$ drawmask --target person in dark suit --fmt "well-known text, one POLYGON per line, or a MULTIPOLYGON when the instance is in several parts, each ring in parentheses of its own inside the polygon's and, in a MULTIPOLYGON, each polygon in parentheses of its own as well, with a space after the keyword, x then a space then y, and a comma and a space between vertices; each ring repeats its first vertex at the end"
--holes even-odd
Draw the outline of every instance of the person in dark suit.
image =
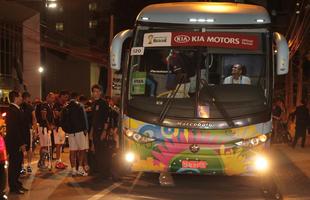
POLYGON ((19 180, 20 170, 21 172, 23 158, 23 154, 26 150, 26 146, 25 129, 25 124, 23 121, 23 114, 20 108, 22 101, 22 97, 20 93, 16 91, 10 91, 9 96, 10 104, 6 118, 6 126, 7 132, 6 139, 6 143, 9 156, 9 166, 8 170, 9 174, 9 181, 10 191, 19 194, 23 194, 28 190, 24 188, 19 180))
POLYGON ((307 99, 302 99, 301 104, 296 109, 296 111, 291 114, 293 116, 291 117, 296 117, 295 136, 292 145, 292 146, 294 149, 300 137, 302 138, 302 140, 301 147, 304 148, 305 146, 306 135, 307 129, 309 125, 309 120, 310 116, 309 115, 309 111, 307 107, 307 99))
POLYGON ((108 125, 109 110, 109 106, 106 101, 104 101, 101 97, 102 93, 102 89, 100 85, 93 85, 91 91, 92 91, 92 95, 94 99, 94 102, 92 106, 92 115, 91 132, 91 136, 94 147, 95 153, 95 164, 94 168, 98 171, 103 178, 108 178, 110 175, 109 162, 108 157, 108 152, 106 146, 106 140, 108 125))

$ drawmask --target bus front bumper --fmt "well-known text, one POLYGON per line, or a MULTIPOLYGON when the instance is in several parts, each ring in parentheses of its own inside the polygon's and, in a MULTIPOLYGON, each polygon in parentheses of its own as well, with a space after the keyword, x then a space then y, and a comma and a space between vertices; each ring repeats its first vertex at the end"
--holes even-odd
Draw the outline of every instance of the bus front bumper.
POLYGON ((141 151, 136 151, 133 149, 124 152, 124 162, 130 166, 131 171, 157 172, 159 173, 164 172, 186 174, 216 175, 230 175, 228 176, 237 175, 254 176, 268 173, 272 166, 271 160, 267 151, 266 145, 263 144, 252 148, 244 149, 243 148, 227 151, 223 150, 219 153, 211 149, 204 148, 198 153, 192 153, 188 151, 182 152, 177 154, 173 152, 163 152, 153 151, 148 155, 141 157, 141 151))

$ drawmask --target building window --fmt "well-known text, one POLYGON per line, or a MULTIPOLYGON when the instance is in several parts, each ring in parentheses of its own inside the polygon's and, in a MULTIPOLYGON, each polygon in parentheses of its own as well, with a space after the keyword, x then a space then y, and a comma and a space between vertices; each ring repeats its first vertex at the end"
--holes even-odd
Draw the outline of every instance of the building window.
POLYGON ((46 0, 46 7, 49 9, 56 9, 58 6, 58 2, 57 4, 56 0, 46 0))
POLYGON ((97 27, 98 23, 98 21, 96 20, 90 20, 89 23, 89 28, 93 29, 97 27))
POLYGON ((97 3, 95 2, 91 2, 93 3, 89 3, 89 11, 96 11, 97 9, 97 3))
POLYGON ((55 26, 57 31, 63 31, 64 30, 64 26, 63 22, 59 22, 55 24, 57 25, 55 26))

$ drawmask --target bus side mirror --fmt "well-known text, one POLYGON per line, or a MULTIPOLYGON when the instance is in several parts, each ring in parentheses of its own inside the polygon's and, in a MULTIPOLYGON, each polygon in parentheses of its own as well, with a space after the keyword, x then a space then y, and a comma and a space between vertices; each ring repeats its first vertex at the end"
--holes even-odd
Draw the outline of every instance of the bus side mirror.
POLYGON ((129 30, 125 30, 117 34, 113 39, 110 49, 110 67, 115 70, 120 70, 121 68, 122 49, 124 41, 128 38, 133 36, 133 30, 127 29, 129 30))
POLYGON ((288 73, 289 65, 289 50, 287 42, 284 36, 279 33, 275 32, 273 36, 274 36, 274 41, 276 45, 275 49, 276 51, 276 69, 277 75, 283 75, 288 73))

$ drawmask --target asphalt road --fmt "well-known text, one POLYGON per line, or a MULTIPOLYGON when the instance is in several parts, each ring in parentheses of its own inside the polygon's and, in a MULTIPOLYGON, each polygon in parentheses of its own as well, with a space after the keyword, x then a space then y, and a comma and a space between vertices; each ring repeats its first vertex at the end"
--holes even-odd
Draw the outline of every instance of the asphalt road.
MULTIPOLYGON (((310 200, 310 179, 292 163, 287 156, 277 151, 274 155, 277 157, 274 160, 277 164, 269 185, 269 193, 264 194, 261 183, 261 179, 254 177, 236 177, 214 176, 174 175, 173 174, 174 186, 168 187, 159 186, 159 174, 143 173, 134 173, 124 177, 122 181, 118 182, 114 182, 111 180, 105 180, 91 176, 85 177, 71 177, 68 170, 39 171, 35 168, 36 162, 33 163, 34 169, 33 174, 22 178, 25 186, 31 190, 24 195, 10 195, 8 199, 17 200, 39 200, 43 199, 60 200, 70 199, 75 200, 97 200, 101 199, 114 200, 157 200, 161 199, 166 200, 198 200, 202 199, 219 200, 243 200, 276 199, 274 195, 278 193, 285 194, 283 199, 310 200)), ((67 152, 64 156, 68 156, 67 152)))
POLYGON ((50 172, 48 171, 36 171, 35 176, 24 177, 25 186, 31 189, 24 195, 10 195, 10 199, 43 199, 62 200, 66 199, 83 200, 97 200, 101 199, 122 200, 153 200, 162 199, 166 200, 178 199, 182 200, 217 199, 221 200, 228 199, 245 200, 264 199, 259 179, 254 177, 235 177, 211 176, 173 175, 174 186, 164 187, 159 185, 158 174, 144 173, 138 173, 132 174, 126 177, 120 182, 114 182, 111 180, 104 180, 94 177, 71 177, 68 170, 50 172))

